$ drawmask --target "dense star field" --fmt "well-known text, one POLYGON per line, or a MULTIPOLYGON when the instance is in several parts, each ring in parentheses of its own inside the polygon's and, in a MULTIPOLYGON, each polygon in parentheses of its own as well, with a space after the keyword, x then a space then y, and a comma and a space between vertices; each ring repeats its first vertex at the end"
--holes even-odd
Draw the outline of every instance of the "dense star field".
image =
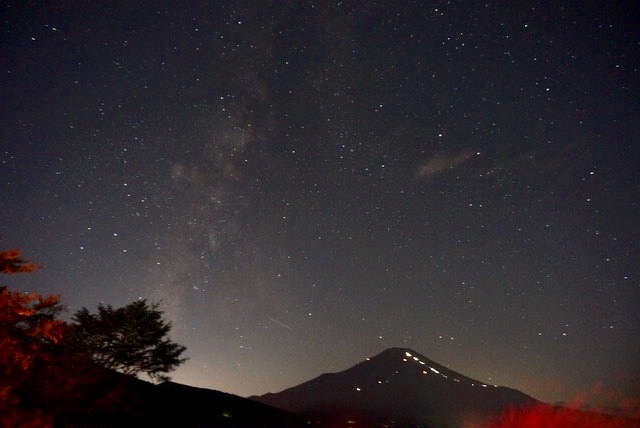
POLYGON ((640 149, 639 67, 640 52, 637 5, 548 2, 483 3, 398 1, 338 2, 311 1, 109 2, 8 1, 3 5, 1 51, 0 248, 21 248, 24 257, 41 265, 38 273, 2 279, 13 289, 60 295, 72 313, 83 306, 94 309, 99 302, 119 306, 143 297, 158 302, 173 323, 172 339, 188 347, 189 360, 173 374, 174 381, 245 395, 278 391, 324 372, 342 370, 390 346, 409 347, 454 370, 487 383, 512 386, 548 402, 580 400, 593 405, 631 405, 640 395, 640 149))

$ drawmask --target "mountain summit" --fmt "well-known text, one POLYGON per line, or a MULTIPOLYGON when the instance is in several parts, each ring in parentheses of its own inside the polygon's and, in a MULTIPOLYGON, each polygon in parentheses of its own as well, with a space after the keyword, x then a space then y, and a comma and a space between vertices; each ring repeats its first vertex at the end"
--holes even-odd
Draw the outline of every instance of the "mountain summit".
POLYGON ((437 363, 410 349, 404 348, 390 348, 375 356, 367 359, 344 371, 338 373, 324 374, 316 378, 278 393, 269 393, 252 399, 292 412, 301 413, 334 426, 362 427, 367 426, 471 426, 507 408, 533 404, 537 401, 522 392, 509 388, 491 385, 467 377, 437 363))

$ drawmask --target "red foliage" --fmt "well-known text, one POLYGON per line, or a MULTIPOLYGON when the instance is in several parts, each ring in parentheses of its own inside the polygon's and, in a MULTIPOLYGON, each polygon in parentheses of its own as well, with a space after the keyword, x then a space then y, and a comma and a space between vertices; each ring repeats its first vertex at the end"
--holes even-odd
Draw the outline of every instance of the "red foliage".
POLYGON ((0 426, 41 427, 52 426, 51 418, 45 416, 40 409, 24 409, 24 392, 32 389, 39 380, 34 378, 40 373, 40 367, 45 366, 53 360, 53 353, 49 346, 59 343, 67 326, 64 322, 56 320, 52 317, 60 310, 59 298, 55 296, 44 297, 35 293, 27 294, 0 289, 0 426))
POLYGON ((485 428, 577 428, 638 428, 638 421, 599 413, 592 412, 540 404, 535 406, 530 407, 507 410, 494 421, 487 424, 485 428))
MULTIPOLYGON (((60 342, 67 327, 65 323, 54 318, 62 309, 58 296, 44 297, 36 293, 28 294, 9 290, 0 286, 0 426, 41 427, 53 426, 51 417, 45 415, 43 409, 31 408, 25 402, 28 397, 24 392, 33 390, 38 381, 37 377, 42 374, 42 369, 52 362, 54 353, 52 347, 60 342)), ((27 263, 21 259, 19 250, 0 251, 0 273, 10 274, 33 271, 37 267, 32 263, 27 263)))
POLYGON ((37 267, 34 263, 26 262, 20 258, 20 249, 11 249, 13 250, 0 251, 0 273, 12 274, 26 272, 31 272, 37 269, 37 267))

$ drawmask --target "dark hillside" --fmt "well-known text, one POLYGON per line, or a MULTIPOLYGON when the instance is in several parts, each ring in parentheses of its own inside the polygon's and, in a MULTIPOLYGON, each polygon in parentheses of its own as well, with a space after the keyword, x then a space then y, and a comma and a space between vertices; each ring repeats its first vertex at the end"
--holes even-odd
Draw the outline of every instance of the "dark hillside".
POLYGON ((154 427, 179 428, 186 427, 239 428, 259 427, 270 428, 293 428, 309 426, 304 419, 282 410, 238 396, 218 391, 200 388, 169 382, 156 385, 131 377, 112 372, 105 375, 101 382, 92 388, 89 395, 80 403, 66 403, 62 399, 60 409, 48 409, 58 414, 56 427, 97 427, 101 428, 144 427, 154 427))

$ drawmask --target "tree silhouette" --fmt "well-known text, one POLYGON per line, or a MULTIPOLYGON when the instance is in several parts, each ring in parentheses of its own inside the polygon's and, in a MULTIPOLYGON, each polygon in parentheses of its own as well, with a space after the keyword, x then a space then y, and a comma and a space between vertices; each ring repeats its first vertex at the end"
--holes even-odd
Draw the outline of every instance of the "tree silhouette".
POLYGON ((104 367, 128 374, 134 375, 143 372, 156 381, 169 380, 165 373, 172 371, 187 359, 180 357, 187 348, 171 341, 167 336, 171 328, 171 323, 164 321, 156 303, 149 306, 146 300, 140 300, 117 309, 109 305, 98 305, 98 314, 92 314, 85 307, 74 314, 74 336, 80 347, 94 361, 104 367))
MULTIPOLYGON (((11 290, 0 285, 0 427, 15 427, 28 428, 62 426, 92 426, 110 418, 134 417, 145 397, 143 389, 132 376, 122 376, 109 368, 132 374, 142 371, 157 379, 164 379, 163 374, 184 361, 180 356, 185 348, 166 339, 171 324, 164 322, 156 305, 149 306, 143 301, 115 310, 109 306, 99 308, 99 315, 92 315, 85 309, 78 312, 78 317, 90 322, 84 324, 86 330, 57 319, 64 308, 58 295, 47 296, 11 290), (107 341, 102 344, 105 348, 95 347, 99 336, 107 341), (96 337, 81 335, 90 331, 98 332, 96 337)), ((36 271, 36 265, 22 259, 19 249, 0 251, 0 275, 36 271)), ((116 421, 113 426, 123 425, 116 421)))

